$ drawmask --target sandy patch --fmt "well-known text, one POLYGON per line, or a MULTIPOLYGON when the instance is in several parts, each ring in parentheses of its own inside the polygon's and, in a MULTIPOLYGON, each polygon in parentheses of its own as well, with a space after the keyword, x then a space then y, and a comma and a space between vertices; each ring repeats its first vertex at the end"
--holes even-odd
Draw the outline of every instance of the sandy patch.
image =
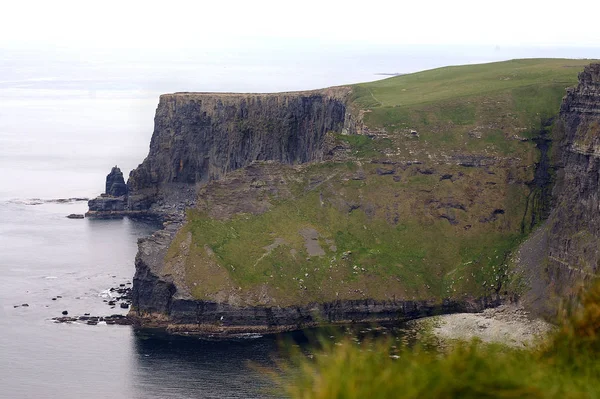
POLYGON ((504 305, 493 309, 487 309, 480 313, 465 313, 445 315, 422 319, 421 323, 429 323, 433 325, 432 332, 434 336, 442 340, 452 340, 456 339, 467 340, 477 338, 484 342, 491 343, 501 343, 516 347, 524 347, 532 345, 539 339, 547 335, 554 328, 551 324, 539 319, 531 319, 527 311, 520 307, 513 305, 504 305))

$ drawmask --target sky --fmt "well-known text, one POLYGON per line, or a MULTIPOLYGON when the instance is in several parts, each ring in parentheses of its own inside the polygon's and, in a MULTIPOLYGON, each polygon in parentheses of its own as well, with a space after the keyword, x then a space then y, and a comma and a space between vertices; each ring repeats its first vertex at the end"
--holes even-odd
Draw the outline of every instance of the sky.
POLYGON ((600 2, 596 0, 582 0, 575 2, 547 0, 508 0, 491 2, 482 0, 427 1, 352 1, 304 0, 300 1, 270 0, 167 1, 107 0, 99 1, 22 0, 3 2, 0 17, 0 48, 62 48, 82 51, 104 49, 138 49, 142 50, 195 49, 217 50, 221 49, 288 46, 300 48, 315 45, 328 45, 341 48, 345 46, 458 45, 511 46, 555 46, 600 47, 600 31, 596 19, 600 12, 600 2))
POLYGON ((215 0, 209 1, 139 0, 0 0, 0 198, 13 198, 85 196, 99 192, 109 167, 118 164, 126 173, 145 157, 153 128, 153 117, 160 93, 183 91, 273 92, 312 89, 382 79, 393 73, 409 73, 437 67, 533 57, 600 58, 600 31, 597 21, 600 10, 600 1, 506 0, 493 2, 482 0, 343 1, 331 0, 215 0))

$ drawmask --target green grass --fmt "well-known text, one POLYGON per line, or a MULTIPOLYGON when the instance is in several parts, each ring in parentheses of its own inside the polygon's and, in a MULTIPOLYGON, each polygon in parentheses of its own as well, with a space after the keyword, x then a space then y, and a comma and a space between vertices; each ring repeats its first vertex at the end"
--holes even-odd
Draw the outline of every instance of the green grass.
POLYGON ((529 138, 536 134, 542 122, 556 115, 566 88, 577 84, 577 75, 591 60, 545 59, 526 59, 475 65, 448 67, 395 77, 354 86, 353 103, 355 109, 365 109, 364 122, 372 129, 384 129, 392 135, 393 146, 401 149, 401 154, 415 148, 415 144, 407 145, 399 133, 417 130, 421 136, 422 148, 439 151, 459 150, 476 151, 489 150, 498 155, 517 154, 523 156, 530 150, 526 143, 511 139, 515 136, 529 138), (484 139, 489 134, 497 135, 502 132, 504 143, 501 147, 472 142, 479 140, 467 134, 476 130, 484 139))
POLYGON ((341 299, 436 299, 500 293, 509 273, 505 260, 531 230, 534 203, 546 203, 537 195, 531 195, 529 186, 539 154, 530 138, 541 132, 543 123, 557 114, 565 88, 577 83, 577 75, 590 60, 536 59, 442 68, 353 86, 352 108, 364 110, 364 123, 372 135, 333 135, 334 144, 350 149, 344 162, 322 162, 295 168, 256 166, 261 184, 250 182, 242 169, 228 176, 239 183, 213 182, 206 186, 198 202, 207 204, 188 214, 188 222, 167 253, 168 268, 184 267, 186 284, 196 298, 225 300, 242 305, 268 304, 280 306, 341 299), (315 229, 323 256, 309 256, 302 230, 315 229), (213 211, 235 202, 255 205, 218 215, 213 211), (483 167, 460 166, 468 158, 483 159, 483 167), (181 246, 191 234, 191 243, 186 256, 181 259, 181 246), (409 132, 417 129, 418 137, 409 132))
POLYGON ((289 397, 306 399, 403 398, 596 398, 600 397, 600 302, 600 285, 596 284, 584 297, 582 307, 564 321, 558 330, 546 340, 529 349, 512 349, 499 344, 485 345, 477 341, 456 343, 445 351, 426 349, 422 346, 411 348, 394 346, 394 341, 382 339, 358 343, 349 339, 335 345, 324 339, 322 349, 309 358, 298 351, 292 353, 292 361, 282 365, 283 372, 271 372, 272 377, 289 397))
MULTIPOLYGON (((460 98, 498 92, 510 89, 522 90, 527 87, 539 88, 557 85, 563 89, 576 83, 578 73, 593 60, 549 59, 523 59, 475 65, 456 66, 440 68, 412 74, 398 76, 374 82, 356 85, 355 102, 362 107, 368 109, 385 107, 408 106, 419 104, 436 103, 451 99, 455 100, 460 98)), ((552 108, 551 113, 557 112, 552 108)), ((565 93, 559 93, 560 97, 565 93)))
POLYGON ((491 209, 508 207, 504 204, 513 201, 498 185, 490 185, 481 192, 472 192, 466 189, 485 172, 475 169, 463 171, 463 181, 440 183, 440 175, 418 173, 418 165, 407 168, 402 179, 396 182, 393 175, 378 175, 376 165, 364 165, 358 170, 355 163, 339 164, 316 164, 296 174, 303 178, 295 187, 293 197, 271 200, 271 209, 258 215, 238 214, 225 220, 212 218, 205 212, 189 212, 187 224, 172 247, 176 249, 185 235, 191 234, 193 244, 186 266, 186 276, 193 295, 200 299, 210 299, 222 291, 241 296, 246 304, 261 303, 258 292, 264 292, 263 298, 282 306, 317 301, 332 301, 338 299, 390 299, 394 298, 439 299, 467 294, 478 295, 493 293, 505 256, 522 237, 517 230, 522 216, 518 211, 508 211, 497 220, 483 223, 478 219, 489 216, 491 209), (319 234, 318 243, 325 253, 321 256, 309 256, 301 232, 309 227, 319 234), (437 196, 448 203, 428 207, 423 205, 437 196), (309 182, 324 180, 324 174, 335 177, 312 189, 309 182), (452 224, 439 213, 452 214, 458 222, 452 224), (463 205, 473 209, 461 210, 463 205))
POLYGON ((353 155, 361 158, 365 158, 380 155, 382 150, 392 147, 392 142, 388 139, 373 140, 367 136, 361 135, 349 135, 335 134, 335 138, 337 142, 348 144, 353 150, 353 155))

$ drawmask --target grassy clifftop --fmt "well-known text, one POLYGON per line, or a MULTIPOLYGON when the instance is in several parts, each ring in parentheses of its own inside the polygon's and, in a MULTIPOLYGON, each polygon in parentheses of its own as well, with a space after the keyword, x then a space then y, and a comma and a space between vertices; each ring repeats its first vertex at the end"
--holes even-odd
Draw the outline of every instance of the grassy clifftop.
MULTIPOLYGON (((491 98, 504 94, 510 94, 516 107, 510 111, 516 112, 515 116, 522 117, 524 121, 535 123, 536 116, 549 117, 557 113, 556 106, 564 95, 564 87, 577 83, 577 74, 592 60, 548 59, 522 59, 502 62, 472 65, 446 67, 395 77, 374 82, 356 85, 354 89, 354 103, 361 108, 374 111, 366 120, 371 124, 382 126, 396 127, 398 123, 410 121, 402 119, 412 111, 432 105, 439 109, 442 121, 464 124, 475 121, 478 116, 477 112, 478 104, 477 99, 491 98)), ((432 114, 423 121, 434 119, 432 114)))
POLYGON ((178 234, 166 257, 166 271, 177 277, 195 298, 222 301, 238 305, 290 305, 341 299, 435 299, 502 292, 509 277, 506 257, 530 230, 535 201, 534 170, 539 154, 530 138, 539 135, 543 123, 557 114, 566 87, 576 84, 578 73, 589 60, 519 60, 488 64, 442 68, 354 86, 351 105, 361 135, 330 134, 328 141, 332 155, 328 161, 300 166, 284 166, 264 162, 237 171, 201 189, 198 208, 189 212, 187 224, 178 234))

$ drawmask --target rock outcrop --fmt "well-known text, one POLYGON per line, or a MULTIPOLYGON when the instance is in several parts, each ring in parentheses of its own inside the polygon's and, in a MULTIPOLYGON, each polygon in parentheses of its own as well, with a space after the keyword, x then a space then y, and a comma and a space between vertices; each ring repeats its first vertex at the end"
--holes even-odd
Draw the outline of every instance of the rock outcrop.
POLYGON ((585 283, 599 276, 600 262, 600 64, 592 64, 580 73, 578 87, 569 90, 563 100, 554 136, 554 162, 557 170, 554 191, 554 207, 547 221, 521 248, 518 261, 530 289, 525 298, 529 306, 538 313, 550 317, 556 312, 559 302, 565 298, 573 298, 585 283))
POLYGON ((256 333, 260 334, 290 331, 318 326, 324 324, 345 324, 357 322, 374 323, 400 322, 422 317, 459 312, 478 312, 501 303, 501 298, 463 298, 459 300, 430 301, 424 300, 349 300, 293 306, 237 306, 224 302, 196 300, 176 281, 181 277, 169 273, 164 260, 170 245, 179 227, 173 223, 149 237, 139 241, 139 250, 135 260, 136 272, 133 283, 132 296, 133 305, 128 317, 135 325, 147 328, 159 328, 171 333, 196 334, 213 338, 231 338, 256 333))
MULTIPOLYGON (((155 128, 148 156, 138 168, 131 172, 128 182, 127 212, 146 212, 159 215, 179 214, 175 221, 145 240, 140 240, 132 293, 132 309, 128 316, 139 326, 165 328, 170 331, 225 336, 256 332, 261 333, 285 331, 314 326, 320 323, 377 322, 405 320, 434 314, 478 311, 501 302, 499 294, 472 296, 445 300, 397 299, 355 299, 310 302, 291 306, 274 303, 250 305, 246 300, 236 303, 224 286, 221 295, 228 298, 203 300, 193 296, 186 281, 186 271, 165 261, 185 218, 183 211, 191 206, 218 218, 228 218, 240 213, 259 214, 266 211, 272 204, 266 199, 283 200, 293 198, 289 182, 300 182, 299 178, 278 173, 284 169, 301 165, 329 159, 336 150, 328 138, 328 132, 352 134, 358 123, 348 123, 349 112, 346 107, 347 89, 339 88, 304 93, 258 94, 229 94, 181 93, 161 96, 155 119, 155 128), (242 168, 245 172, 229 181, 226 177, 234 171, 242 168), (196 203, 200 193, 201 203, 196 203)), ((483 168, 490 164, 480 157, 464 155, 461 162, 452 160, 452 164, 469 163, 464 167, 483 168)), ((309 191, 317 188, 333 176, 324 172, 311 180, 309 191)), ((394 175, 380 168, 373 173, 378 176, 394 175)), ((361 297, 362 289, 355 289, 354 297, 361 297)), ((423 169, 423 174, 430 175, 432 171, 423 169)), ((188 249, 191 244, 186 241, 182 245, 188 249)), ((322 248, 318 255, 326 255, 322 248)))
POLYGON ((274 161, 284 164, 299 164, 322 160, 328 152, 326 136, 330 132, 342 132, 347 113, 346 103, 350 90, 347 86, 313 91, 265 94, 201 93, 179 93, 162 95, 156 111, 154 132, 151 140, 149 155, 130 175, 126 186, 120 169, 115 166, 107 177, 105 193, 89 202, 88 217, 107 218, 128 216, 137 217, 148 217, 160 220, 181 221, 184 217, 184 210, 194 204, 198 189, 208 182, 219 178, 230 172, 248 165, 256 161, 274 161))
POLYGON ((127 196, 127 186, 123 178, 123 174, 119 168, 116 165, 107 176, 106 181, 106 185, 105 194, 114 197, 127 196))
MULTIPOLYGON (((285 331, 328 323, 396 321, 443 313, 479 311, 511 297, 504 284, 508 277, 504 258, 513 247, 489 243, 470 253, 469 245, 491 231, 495 240, 525 234, 548 214, 551 183, 551 152, 547 135, 550 119, 541 126, 543 132, 534 140, 543 156, 536 162, 531 142, 519 147, 518 156, 486 143, 438 151, 424 140, 430 132, 391 135, 382 127, 369 130, 362 123, 367 111, 350 110, 350 88, 335 88, 309 92, 270 94, 179 93, 160 96, 148 158, 130 173, 124 195, 120 173, 114 169, 107 178, 107 194, 90 202, 90 215, 145 215, 165 220, 164 228, 139 243, 129 319, 141 327, 161 327, 170 331, 224 336, 285 331), (430 247, 411 252, 403 248, 439 236, 416 233, 421 223, 450 237, 464 237, 465 251, 460 244, 448 247, 447 258, 431 258, 430 247), (226 223, 241 220, 258 221, 262 214, 288 221, 275 229, 273 222, 240 226, 226 223), (367 245, 357 238, 372 230, 380 235, 367 245), (385 257, 380 254, 403 252, 403 257, 385 257), (341 136, 362 132, 362 138, 341 136), (329 231, 321 225, 328 223, 337 227, 329 231), (288 267, 298 268, 293 276, 288 267), (240 235, 248 246, 241 246, 240 235)), ((546 297, 551 288, 560 296, 577 276, 595 274, 600 219, 586 220, 599 209, 597 194, 600 172, 598 164, 598 70, 594 65, 582 73, 580 85, 566 96, 559 121, 564 135, 554 148, 554 161, 560 160, 556 190, 557 205, 543 229, 539 229, 522 257, 548 268, 524 267, 529 276, 547 275, 539 294, 546 297)), ((513 140, 510 128, 497 138, 513 140)), ((508 147, 515 147, 528 140, 514 140, 508 147)))
POLYGON ((87 217, 98 218, 108 218, 123 217, 127 212, 127 186, 124 181, 123 174, 117 166, 114 166, 106 178, 105 192, 98 197, 87 202, 89 210, 86 214, 87 217))
POLYGON ((128 209, 134 211, 147 210, 166 203, 177 204, 193 201, 195 191, 183 192, 189 187, 203 184, 256 161, 275 161, 285 164, 299 164, 323 159, 325 151, 325 135, 331 131, 341 132, 346 114, 345 102, 350 90, 346 88, 333 88, 319 91, 269 94, 181 93, 162 95, 155 115, 155 127, 148 156, 141 165, 130 173, 128 184, 129 192, 128 209))

